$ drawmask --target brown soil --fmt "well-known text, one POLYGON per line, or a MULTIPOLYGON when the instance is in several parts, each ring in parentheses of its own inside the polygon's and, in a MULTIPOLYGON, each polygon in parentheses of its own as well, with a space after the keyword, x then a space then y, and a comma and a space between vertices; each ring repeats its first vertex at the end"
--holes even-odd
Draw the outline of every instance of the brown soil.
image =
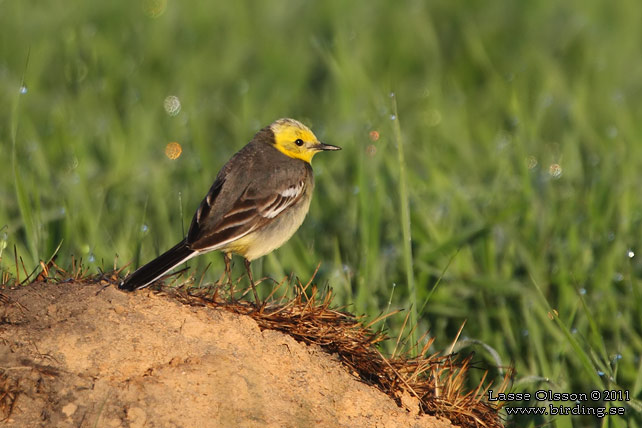
POLYGON ((410 397, 402 398, 408 409, 398 407, 392 399, 377 389, 358 380, 333 356, 314 345, 305 345, 280 332, 260 329, 253 319, 218 309, 185 305, 171 298, 148 291, 125 294, 111 286, 101 291, 102 286, 68 282, 56 284, 38 283, 12 290, 2 290, 4 301, 0 314, 0 408, 11 416, 3 422, 9 426, 28 427, 311 427, 452 427, 449 422, 426 415, 417 415, 418 408, 410 397))

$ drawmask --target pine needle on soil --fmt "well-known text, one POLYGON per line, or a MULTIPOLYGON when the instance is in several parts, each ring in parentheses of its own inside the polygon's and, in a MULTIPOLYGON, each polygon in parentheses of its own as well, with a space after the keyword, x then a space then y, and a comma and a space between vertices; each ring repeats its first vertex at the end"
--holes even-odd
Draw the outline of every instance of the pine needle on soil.
MULTIPOLYGON (((377 344, 388 339, 385 333, 370 328, 377 320, 366 323, 365 319, 332 307, 332 293, 330 289, 322 293, 310 282, 304 285, 299 282, 295 283, 291 298, 283 297, 275 301, 268 301, 283 284, 285 280, 274 287, 269 297, 259 305, 245 301, 224 298, 224 287, 218 284, 207 288, 190 288, 185 286, 177 288, 161 288, 160 292, 169 295, 186 304, 215 307, 252 317, 261 328, 281 331, 304 343, 318 345, 331 353, 336 353, 350 371, 364 381, 377 387, 409 411, 443 417, 458 425, 466 427, 503 427, 496 407, 492 406, 484 400, 491 385, 485 381, 485 376, 474 391, 464 392, 466 379, 471 366, 472 354, 465 357, 454 355, 440 356, 427 354, 433 340, 425 344, 416 358, 403 355, 386 357, 379 350, 377 344)), ((506 381, 499 387, 503 391, 508 386, 506 381)))
MULTIPOLYGON (((332 307, 332 293, 330 289, 321 293, 311 280, 305 285, 287 278, 274 286, 269 296, 260 305, 230 297, 228 284, 214 284, 208 287, 190 287, 190 280, 177 287, 160 286, 154 288, 155 292, 168 296, 188 305, 213 307, 252 317, 261 328, 281 331, 306 344, 316 344, 331 353, 336 353, 349 370, 363 381, 375 386, 394 399, 397 404, 414 413, 423 413, 448 419, 454 424, 465 427, 503 428, 498 408, 489 404, 485 399, 490 383, 483 377, 478 387, 471 391, 465 392, 465 381, 471 366, 471 356, 427 354, 433 340, 428 340, 417 356, 397 355, 386 357, 379 351, 378 344, 389 339, 384 333, 371 328, 378 320, 368 322, 362 317, 357 317, 343 310, 332 307), (284 284, 289 287, 293 284, 291 293, 282 293, 284 297, 274 299, 274 295, 284 284)), ((74 261, 69 272, 59 267, 52 258, 48 264, 41 264, 42 271, 35 277, 38 281, 59 282, 72 280, 88 284, 100 283, 106 286, 112 286, 118 283, 122 269, 90 276, 82 267, 82 262, 74 261)), ((10 415, 19 390, 17 385, 0 376, 0 410, 6 418, 10 415)), ((499 386, 500 392, 505 390, 510 373, 507 373, 504 383, 499 386)))

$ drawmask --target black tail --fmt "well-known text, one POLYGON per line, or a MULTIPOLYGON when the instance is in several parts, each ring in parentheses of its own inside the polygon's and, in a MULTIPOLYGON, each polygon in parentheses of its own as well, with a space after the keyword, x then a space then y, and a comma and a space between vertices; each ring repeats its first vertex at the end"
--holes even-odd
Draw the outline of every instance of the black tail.
POLYGON ((188 247, 186 241, 183 240, 169 250, 150 262, 146 264, 138 269, 119 284, 119 288, 131 291, 143 288, 147 286, 159 278, 163 275, 182 263, 199 254, 188 247))

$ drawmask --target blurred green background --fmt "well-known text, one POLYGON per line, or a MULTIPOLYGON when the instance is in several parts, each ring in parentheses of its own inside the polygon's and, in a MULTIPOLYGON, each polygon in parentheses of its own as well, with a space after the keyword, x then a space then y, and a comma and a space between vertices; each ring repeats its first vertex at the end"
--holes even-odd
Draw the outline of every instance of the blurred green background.
MULTIPOLYGON (((74 255, 93 272, 132 262, 136 267, 182 239, 192 215, 223 163, 261 128, 279 117, 293 117, 308 123, 322 141, 344 147, 342 152, 318 155, 314 161, 317 184, 310 212, 302 228, 285 246, 254 264, 254 270, 278 279, 292 273, 306 283, 320 262, 317 283, 332 286, 338 303, 371 317, 400 307, 418 313, 419 333, 429 330, 436 339, 433 351, 447 350, 465 320, 457 350, 476 353, 477 366, 490 369, 490 377, 498 383, 506 366, 516 367, 513 391, 586 392, 608 389, 628 391, 630 401, 581 403, 586 406, 625 406, 625 416, 505 416, 512 426, 586 426, 639 427, 642 384, 642 189, 642 6, 638 0, 607 1, 367 1, 206 2, 153 0, 108 2, 0 0, 0 270, 14 274, 14 245, 29 271, 59 249, 57 263, 66 268, 74 255), (169 160, 164 150, 170 141, 181 144, 182 156, 169 160)), ((199 273, 211 262, 205 280, 216 281, 222 270, 222 257, 214 253, 189 263, 199 273)), ((391 335, 398 335, 404 313, 385 321, 391 335)), ((534 401, 507 405, 549 405, 534 401)))

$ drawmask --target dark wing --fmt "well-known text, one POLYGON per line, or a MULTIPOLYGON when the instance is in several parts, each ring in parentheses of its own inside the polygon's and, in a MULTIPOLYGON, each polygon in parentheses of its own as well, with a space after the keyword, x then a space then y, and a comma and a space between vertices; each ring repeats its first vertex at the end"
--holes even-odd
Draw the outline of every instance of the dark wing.
POLYGON ((225 181, 222 177, 217 177, 217 178, 211 187, 208 193, 201 203, 194 216, 191 223, 187 238, 187 243, 190 244, 198 240, 199 235, 201 232, 201 227, 204 221, 211 215, 212 209, 220 193, 225 181))
POLYGON ((244 189, 242 193, 219 218, 213 218, 209 215, 224 184, 222 181, 219 187, 213 184, 212 189, 217 193, 211 191, 207 198, 202 202, 193 220, 188 239, 191 248, 198 251, 208 251, 218 249, 262 227, 271 221, 288 208, 297 203, 305 193, 307 184, 306 177, 302 175, 293 180, 276 180, 272 179, 264 180, 269 183, 253 181, 244 189), (277 182, 281 185, 268 184, 277 182), (270 190, 266 192, 270 187, 277 187, 270 190))

